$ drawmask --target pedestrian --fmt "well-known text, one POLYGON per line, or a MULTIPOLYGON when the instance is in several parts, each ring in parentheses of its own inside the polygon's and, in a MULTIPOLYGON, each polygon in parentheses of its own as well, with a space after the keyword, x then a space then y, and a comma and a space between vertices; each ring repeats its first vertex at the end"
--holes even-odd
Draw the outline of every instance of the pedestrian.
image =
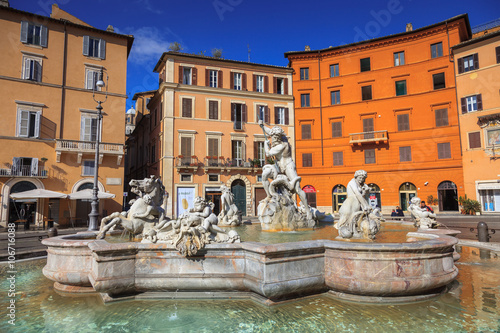
POLYGON ((403 216, 404 218, 404 213, 402 209, 401 210, 400 206, 397 206, 396 209, 397 216, 403 216))
POLYGON ((391 215, 391 217, 393 217, 397 216, 397 214, 395 210, 393 208, 391 215))
POLYGON ((422 200, 420 206, 421 208, 425 209, 429 212, 434 213, 433 209, 430 207, 426 205, 425 201, 422 200))

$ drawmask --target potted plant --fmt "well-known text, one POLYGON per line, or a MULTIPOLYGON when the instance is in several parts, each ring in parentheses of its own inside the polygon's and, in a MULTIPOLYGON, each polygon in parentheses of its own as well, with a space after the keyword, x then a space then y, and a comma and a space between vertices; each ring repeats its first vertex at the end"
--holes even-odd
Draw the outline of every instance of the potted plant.
POLYGON ((471 199, 469 199, 466 194, 464 197, 460 196, 458 200, 459 203, 461 207, 461 214, 474 215, 479 215, 481 210, 481 208, 480 204, 477 200, 471 199))
POLYGON ((437 206, 439 202, 438 203, 438 199, 433 197, 433 195, 429 195, 427 198, 427 204, 434 207, 431 208, 435 211, 437 210, 437 206))

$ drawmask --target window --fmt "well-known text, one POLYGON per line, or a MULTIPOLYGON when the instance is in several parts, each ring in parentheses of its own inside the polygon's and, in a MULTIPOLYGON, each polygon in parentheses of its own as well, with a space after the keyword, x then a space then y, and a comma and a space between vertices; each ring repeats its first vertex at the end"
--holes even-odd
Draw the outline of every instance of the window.
POLYGON ((289 121, 288 116, 288 108, 280 107, 276 107, 275 110, 275 124, 280 125, 288 125, 289 121))
POLYGON ((394 55, 394 66, 400 66, 405 64, 405 60, 404 53, 403 51, 399 52, 395 52, 394 55))
POLYGON ((399 114, 398 113, 397 118, 398 131, 406 131, 410 130, 409 118, 409 114, 399 114))
POLYGON ((436 127, 447 126, 449 125, 448 119, 448 115, 447 108, 443 108, 445 109, 441 109, 435 110, 435 115, 436 127))
POLYGON ((370 84, 369 86, 365 86, 361 87, 362 89, 362 100, 371 100, 372 98, 372 88, 370 84))
POLYGON ((438 159, 446 159, 451 158, 451 154, 450 143, 448 142, 444 143, 439 143, 437 144, 438 150, 438 159))
POLYGON ((93 176, 95 172, 95 161, 93 160, 84 160, 82 164, 82 176, 93 176))
POLYGON ((185 118, 193 118, 192 107, 193 100, 190 98, 182 98, 182 114, 181 116, 185 118))
POLYGON ((478 55, 477 53, 475 54, 460 58, 457 61, 458 68, 458 72, 459 74, 473 70, 479 69, 478 55))
POLYGON ((232 111, 231 116, 231 121, 233 121, 233 129, 238 130, 243 130, 243 125, 245 124, 243 123, 247 121, 247 117, 246 104, 232 103, 231 106, 232 111))
POLYGON ((340 91, 336 90, 338 91, 331 91, 331 105, 340 104, 340 91))
POLYGON ((440 42, 431 45, 431 58, 435 58, 443 56, 443 53, 442 42, 440 42))
POLYGON ((81 118, 81 128, 80 139, 81 141, 94 142, 96 141, 98 128, 98 119, 99 118, 88 115, 82 115, 81 118))
POLYGON ((343 152, 333 152, 333 165, 336 166, 342 166, 343 164, 343 152))
POLYGON ((472 133, 468 133, 469 143, 469 149, 481 148, 481 141, 480 132, 470 132, 472 133))
MULTIPOLYGON (((212 158, 218 158, 219 154, 219 139, 217 138, 209 138, 207 139, 208 151, 207 156, 209 156, 212 158)), ((214 161, 217 162, 217 160, 214 161)))
POLYGON ((180 178, 181 182, 191 182, 192 180, 192 175, 188 174, 181 174, 180 178))
POLYGON ((212 100, 210 100, 209 103, 209 119, 218 119, 218 108, 219 106, 218 101, 212 100))
POLYGON ((193 140, 193 138, 188 136, 182 136, 180 139, 180 154, 182 157, 180 162, 184 165, 189 165, 191 162, 191 158, 193 150, 192 144, 193 140))
POLYGON ((310 94, 301 94, 301 107, 309 107, 310 105, 310 94))
POLYGON ((90 57, 100 58, 101 59, 105 59, 106 47, 106 43, 103 39, 95 38, 88 36, 83 36, 83 55, 90 57))
POLYGON ((264 76, 258 75, 255 76, 256 82, 256 87, 255 87, 257 92, 264 92, 264 76))
POLYGON ((483 95, 479 94, 478 95, 474 95, 462 98, 461 99, 462 114, 463 113, 478 111, 482 110, 482 96, 483 95))
POLYGON ((311 124, 302 124, 301 127, 301 138, 304 139, 311 139, 311 124))
POLYGON ((37 82, 41 82, 42 76, 42 60, 39 58, 28 57, 24 57, 23 60, 23 79, 35 81, 37 82))
POLYGON ((312 154, 310 153, 305 153, 303 154, 302 155, 302 166, 305 167, 312 167, 312 154))
POLYGON ((210 70, 209 73, 209 86, 214 88, 218 87, 218 71, 216 70, 210 70))
POLYGON ((209 174, 208 177, 208 181, 211 182, 219 182, 219 175, 217 174, 209 174))
POLYGON ((371 69, 370 62, 370 58, 362 58, 364 59, 360 59, 360 70, 361 72, 370 71, 371 69))
POLYGON ((275 89, 277 94, 285 94, 285 79, 281 78, 277 78, 275 79, 276 85, 276 89, 275 89))
POLYGON ((258 159, 261 167, 265 164, 265 151, 264 142, 262 141, 255 141, 254 144, 254 159, 258 159))
POLYGON ((245 158, 244 157, 244 145, 243 141, 239 140, 232 140, 232 158, 235 165, 233 166, 242 166, 245 158))
POLYGON ((396 81, 395 84, 396 96, 400 96, 405 95, 407 94, 406 81, 407 80, 402 80, 400 81, 396 81))
POLYGON ((374 118, 366 118, 364 119, 363 120, 363 128, 364 136, 363 134, 364 139, 373 139, 374 137, 374 118))
POLYGON ((375 150, 376 149, 368 149, 364 151, 365 159, 365 164, 372 164, 376 163, 375 150))
POLYGON ((309 68, 300 68, 300 80, 309 80, 309 68))
POLYGON ((188 67, 183 67, 183 77, 182 84, 191 85, 192 83, 192 69, 188 67))
POLYGON ((330 77, 338 77, 339 75, 339 64, 334 64, 330 65, 330 77))
POLYGON ((99 91, 102 89, 101 88, 97 86, 97 83, 101 77, 101 71, 97 69, 93 69, 87 68, 86 70, 86 74, 85 89, 93 90, 95 91, 99 91))
POLYGON ((336 122, 332 122, 332 138, 335 138, 342 137, 342 122, 338 121, 336 122))
POLYGON ((33 111, 18 109, 17 130, 17 136, 20 137, 38 138, 40 133, 40 125, 41 111, 33 111))
POLYGON ((261 120, 266 123, 270 123, 270 119, 269 110, 267 106, 263 105, 258 105, 257 108, 257 123, 260 119, 261 120))
POLYGON ((433 84, 434 90, 445 88, 445 78, 444 73, 439 73, 437 74, 433 74, 433 84))
POLYGON ((411 151, 411 147, 409 146, 405 147, 399 147, 400 162, 408 162, 412 161, 411 151))
POLYGON ((21 42, 26 44, 42 46, 43 47, 47 47, 47 39, 48 31, 46 26, 34 24, 26 21, 22 21, 21 24, 21 39, 20 37, 21 42))
POLYGON ((240 73, 233 73, 233 89, 236 90, 242 90, 242 74, 240 73))

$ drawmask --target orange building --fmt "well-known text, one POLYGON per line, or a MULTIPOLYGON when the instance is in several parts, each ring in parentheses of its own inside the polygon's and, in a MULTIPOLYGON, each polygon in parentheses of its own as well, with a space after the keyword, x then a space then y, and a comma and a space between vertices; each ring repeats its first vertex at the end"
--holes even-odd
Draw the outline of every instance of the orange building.
POLYGON ((62 225, 80 222, 85 225, 90 205, 86 201, 78 200, 41 199, 13 201, 9 198, 10 194, 38 188, 68 194, 93 186, 95 139, 98 132, 102 133, 99 163, 99 187, 101 191, 113 193, 116 197, 109 200, 101 200, 100 212, 104 214, 121 209, 123 181, 123 149, 125 138, 126 71, 127 60, 133 41, 133 37, 115 33, 110 25, 107 30, 96 29, 53 5, 50 18, 10 8, 7 1, 0 8, 0 41, 3 46, 0 58, 0 95, 3 102, 0 130, 1 147, 0 152, 1 224, 22 219, 40 223, 49 216, 62 225), (100 129, 97 125, 96 103, 92 96, 101 101, 105 99, 105 90, 97 91, 96 83, 102 71, 107 85, 107 99, 103 106, 104 117, 100 129))
POLYGON ((192 205, 193 196, 203 196, 215 203, 214 211, 218 213, 221 193, 220 186, 225 184, 235 195, 235 202, 244 215, 254 215, 258 203, 265 195, 260 176, 265 159, 263 148, 265 137, 258 123, 260 117, 269 127, 278 124, 283 127, 293 146, 294 140, 293 98, 291 94, 291 69, 282 67, 173 52, 165 52, 153 70, 159 73, 159 89, 148 104, 152 124, 149 149, 156 157, 151 159, 152 172, 159 171, 169 197, 167 214, 177 216, 192 205))
POLYGON ((494 31, 486 34, 478 33, 477 37, 454 46, 453 51, 455 63, 457 91, 460 113, 460 129, 462 142, 463 156, 464 184, 465 192, 469 198, 480 201, 482 213, 500 213, 500 100, 498 79, 500 75, 500 30, 489 28, 494 31))
POLYGON ((381 206, 386 214, 398 205, 406 209, 408 200, 415 195, 426 201, 429 195, 439 199, 439 211, 458 211, 457 197, 464 193, 457 102, 455 90, 454 67, 450 52, 452 46, 470 38, 471 32, 467 14, 425 27, 414 30, 409 23, 406 32, 347 45, 318 50, 293 51, 284 54, 293 70, 293 92, 295 101, 296 151, 298 172, 311 197, 316 195, 318 209, 326 211, 337 211, 346 197, 346 186, 356 170, 363 169, 368 172, 367 182, 372 184, 371 204, 381 206))

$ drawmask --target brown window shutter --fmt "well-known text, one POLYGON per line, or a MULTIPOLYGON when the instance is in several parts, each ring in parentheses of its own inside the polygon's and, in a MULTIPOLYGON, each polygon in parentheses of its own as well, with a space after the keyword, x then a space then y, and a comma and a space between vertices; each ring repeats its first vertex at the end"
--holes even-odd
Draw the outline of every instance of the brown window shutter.
POLYGON ((473 55, 474 68, 475 70, 479 69, 479 67, 478 54, 476 53, 474 54, 473 55))
POLYGON ((191 118, 192 116, 192 100, 187 98, 183 98, 183 115, 181 116, 191 118))
POLYGON ((468 113, 467 112, 467 107, 466 98, 461 98, 461 104, 462 114, 468 113))
POLYGON ((274 123, 277 124, 278 124, 278 109, 276 106, 274 109, 274 123))
POLYGON ((258 157, 258 143, 256 140, 254 143, 254 159, 258 159, 259 155, 258 157))
POLYGON ((178 83, 181 84, 183 83, 183 66, 179 66, 179 72, 178 83))
POLYGON ((276 95, 277 91, 277 79, 275 76, 273 79, 273 93, 275 93, 276 95))
POLYGON ((472 149, 476 148, 480 148, 481 146, 480 132, 473 132, 468 134, 469 138, 469 148, 472 149))
POLYGON ((231 72, 230 75, 230 89, 234 89, 234 73, 231 72))
POLYGON ((286 77, 284 80, 284 94, 287 95, 288 95, 288 80, 286 77))
POLYGON ((192 69, 192 85, 197 85, 197 68, 195 67, 193 68, 192 69))
POLYGON ((285 125, 289 125, 289 109, 287 108, 286 107, 284 111, 285 113, 285 125))
POLYGON ((205 71, 205 86, 209 87, 210 85, 210 71, 211 70, 207 69, 205 71))
POLYGON ((254 73, 253 78, 253 90, 251 91, 257 91, 257 87, 256 83, 257 77, 254 73))
POLYGON ((270 122, 270 109, 267 105, 265 108, 265 122, 269 124, 270 122))
POLYGON ((242 122, 247 122, 247 108, 246 104, 242 104, 241 106, 242 118, 242 122))
POLYGON ((269 80, 268 76, 265 76, 264 79, 264 92, 267 93, 269 92, 269 80))
POLYGON ((247 76, 244 72, 242 75, 242 90, 246 91, 247 89, 247 76))
POLYGON ((483 95, 480 94, 476 95, 477 109, 478 111, 483 110, 482 100, 482 96, 483 95))
POLYGON ((464 72, 464 63, 463 58, 459 58, 457 61, 458 67, 458 73, 460 74, 464 72))
POLYGON ((231 103, 231 121, 233 121, 234 123, 235 119, 235 107, 236 109, 235 103, 231 103))
POLYGON ((237 156, 237 150, 236 141, 232 140, 234 141, 231 141, 232 149, 232 159, 235 159, 237 156))
POLYGON ((218 86, 219 88, 223 88, 223 73, 224 72, 220 71, 218 73, 218 86))

